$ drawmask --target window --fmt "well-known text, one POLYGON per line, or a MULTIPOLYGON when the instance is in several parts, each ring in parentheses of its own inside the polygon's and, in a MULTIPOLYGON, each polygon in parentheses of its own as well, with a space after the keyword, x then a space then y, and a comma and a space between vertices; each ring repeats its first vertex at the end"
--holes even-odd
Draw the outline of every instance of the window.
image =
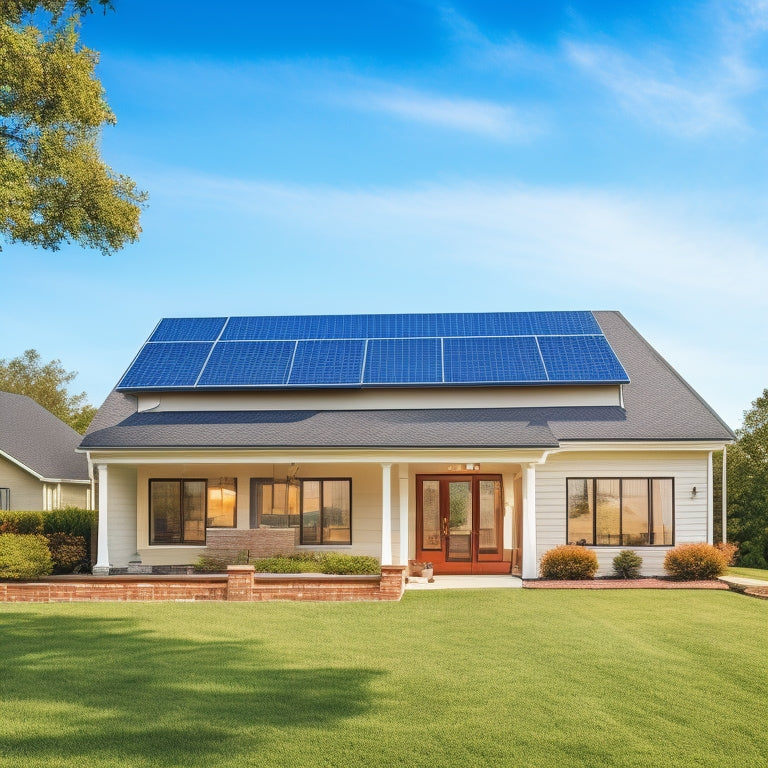
POLYGON ((207 527, 227 527, 232 528, 236 527, 237 487, 236 478, 229 478, 221 477, 216 482, 208 483, 207 494, 207 527))
POLYGON ((150 536, 150 544, 205 544, 206 500, 207 480, 153 480, 149 480, 150 536))
POLYGON ((10 488, 0 488, 0 510, 10 510, 10 488))
POLYGON ((668 546, 673 544, 674 538, 673 523, 674 519, 673 478, 569 478, 567 482, 567 539, 570 543, 601 546, 668 546))
POLYGON ((318 545, 351 544, 351 479, 306 479, 283 482, 256 478, 251 480, 251 526, 273 528, 300 528, 300 544, 318 545))

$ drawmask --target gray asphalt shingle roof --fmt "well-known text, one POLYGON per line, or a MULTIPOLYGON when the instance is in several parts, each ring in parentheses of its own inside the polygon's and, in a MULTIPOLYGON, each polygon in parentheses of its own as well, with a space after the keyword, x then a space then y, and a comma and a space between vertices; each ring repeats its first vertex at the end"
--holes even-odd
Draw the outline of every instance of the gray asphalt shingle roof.
POLYGON ((631 383, 624 385, 624 408, 613 406, 519 408, 362 410, 136 412, 136 398, 113 391, 102 406, 82 443, 82 448, 257 448, 389 447, 393 448, 482 447, 554 447, 564 440, 652 440, 659 441, 696 440, 729 441, 734 437, 730 429, 618 312, 594 312, 595 317, 629 375, 631 383))
POLYGON ((54 480, 89 480, 86 456, 76 452, 82 436, 29 397, 0 391, 0 450, 43 478, 54 480))

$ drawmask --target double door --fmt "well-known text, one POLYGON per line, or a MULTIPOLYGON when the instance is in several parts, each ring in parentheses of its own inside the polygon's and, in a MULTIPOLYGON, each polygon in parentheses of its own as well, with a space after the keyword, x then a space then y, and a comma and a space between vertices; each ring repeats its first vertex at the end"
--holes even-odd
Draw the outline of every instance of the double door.
POLYGON ((417 503, 417 524, 416 559, 432 562, 436 574, 509 573, 510 562, 503 562, 503 494, 501 477, 497 475, 474 475, 421 475, 416 477, 417 503))

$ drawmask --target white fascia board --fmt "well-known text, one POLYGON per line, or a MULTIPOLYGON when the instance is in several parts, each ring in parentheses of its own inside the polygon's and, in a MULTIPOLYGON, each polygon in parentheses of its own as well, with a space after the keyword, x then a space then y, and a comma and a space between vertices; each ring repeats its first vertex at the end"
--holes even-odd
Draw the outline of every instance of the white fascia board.
POLYGON ((6 452, 0 450, 0 456, 4 458, 30 474, 42 482, 49 483, 85 484, 90 484, 90 480, 84 479, 50 478, 41 475, 6 452))
POLYGON ((560 448, 552 449, 550 453, 556 453, 580 451, 623 451, 627 452, 658 451, 721 451, 725 446, 731 444, 735 441, 703 441, 699 440, 659 441, 571 441, 561 440, 560 448))
POLYGON ((477 463, 484 461, 523 463, 542 463, 552 449, 508 449, 436 448, 432 449, 341 449, 309 451, 305 449, 292 450, 286 449, 264 451, 250 450, 191 451, 187 450, 171 451, 91 451, 89 456, 92 463, 133 465, 140 464, 166 464, 173 463, 206 464, 293 463, 343 463, 418 462, 477 463))

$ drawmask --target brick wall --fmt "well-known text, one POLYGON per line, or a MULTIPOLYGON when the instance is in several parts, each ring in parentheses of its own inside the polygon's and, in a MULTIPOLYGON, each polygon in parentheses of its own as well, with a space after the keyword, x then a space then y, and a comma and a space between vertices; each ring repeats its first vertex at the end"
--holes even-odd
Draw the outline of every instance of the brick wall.
POLYGON ((0 602, 143 601, 174 601, 223 600, 244 602, 284 600, 295 601, 356 601, 399 600, 403 595, 405 567, 399 566, 382 566, 382 576, 338 576, 314 574, 287 575, 255 574, 253 566, 229 566, 227 576, 152 576, 54 577, 37 582, 0 583, 0 602))
POLYGON ((208 529, 204 555, 233 561, 240 552, 247 551, 250 559, 288 553, 294 550, 296 533, 293 529, 271 529, 260 528, 256 529, 208 529))

